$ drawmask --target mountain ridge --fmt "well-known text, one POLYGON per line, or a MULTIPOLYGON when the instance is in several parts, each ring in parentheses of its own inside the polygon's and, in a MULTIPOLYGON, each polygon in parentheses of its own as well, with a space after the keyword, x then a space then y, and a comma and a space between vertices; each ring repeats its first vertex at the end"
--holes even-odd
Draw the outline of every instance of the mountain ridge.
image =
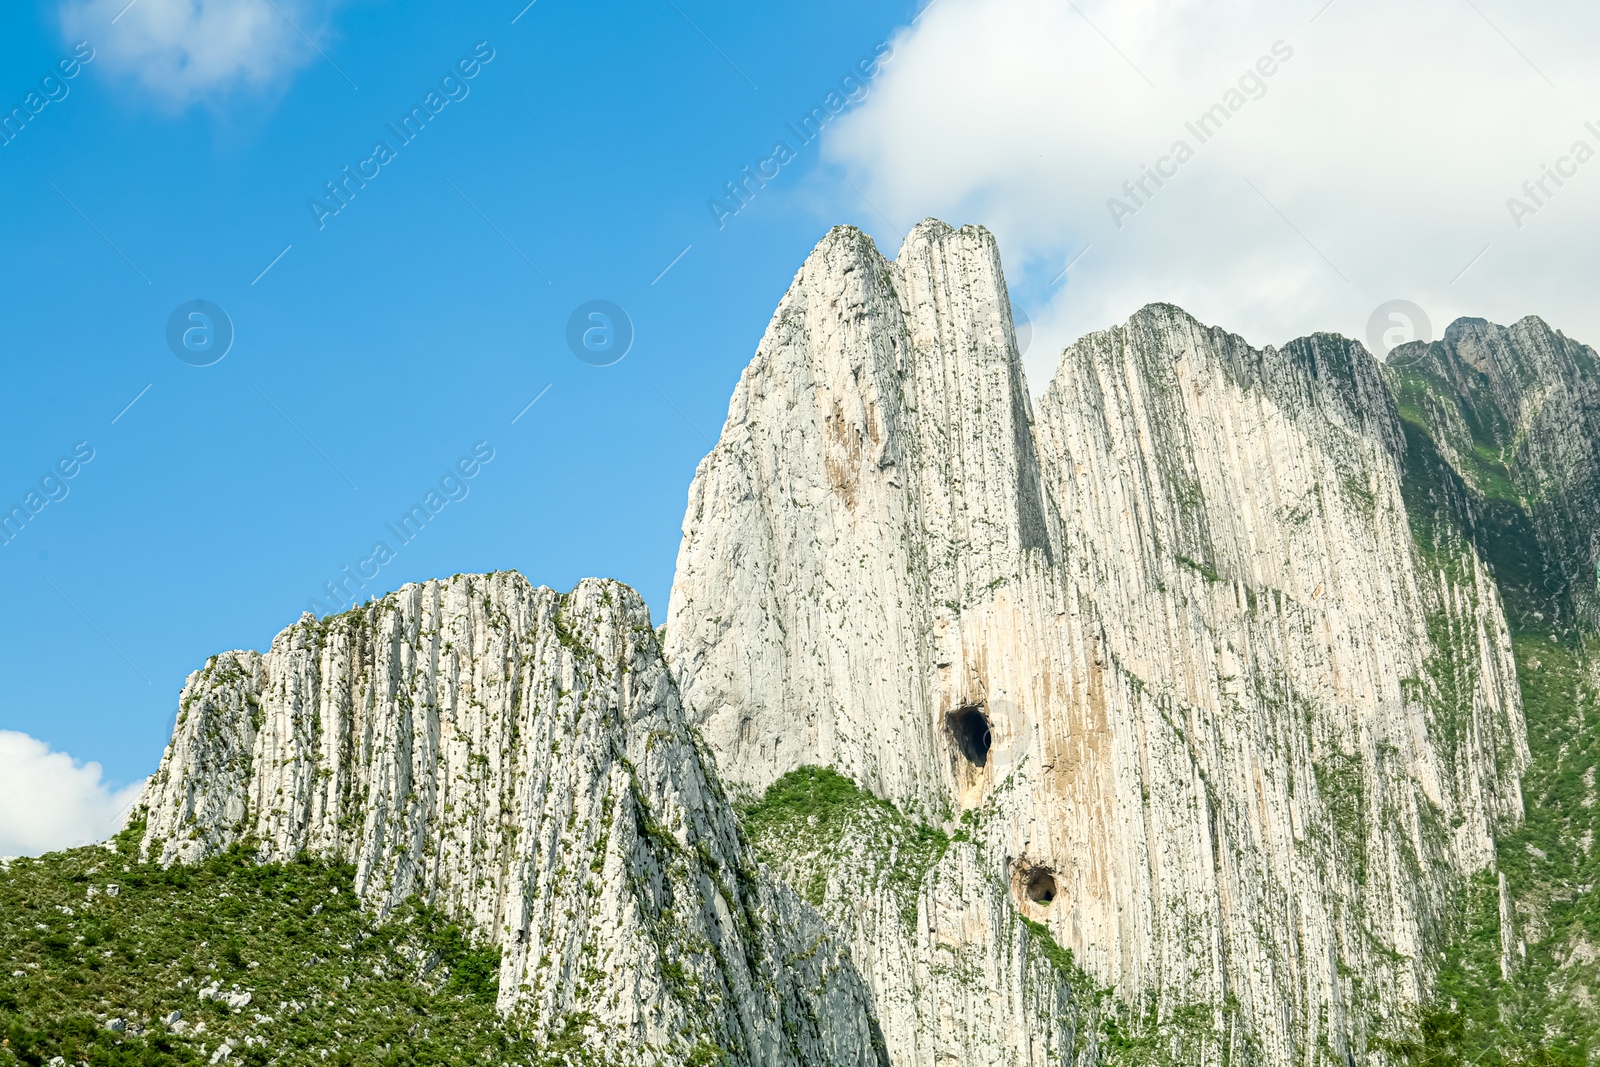
POLYGON ((805 260, 736 387, 717 443, 695 470, 666 623, 658 630, 631 589, 592 578, 563 595, 507 573, 410 584, 349 613, 289 626, 266 653, 224 653, 190 678, 163 768, 146 792, 141 848, 158 864, 195 864, 240 848, 271 864, 309 854, 352 865, 352 887, 378 921, 423 900, 499 954, 497 1006, 530 1035, 608 1062, 947 1064, 1450 1062, 1491 1049, 1579 1057, 1600 919, 1585 902, 1594 795, 1593 574, 1600 541, 1583 523, 1600 508, 1600 394, 1593 352, 1531 316, 1507 328, 1468 318, 1380 363, 1356 341, 1323 332, 1262 348, 1160 302, 1068 345, 1042 395, 1030 398, 993 235, 932 220, 915 226, 892 261, 854 227, 835 227, 805 260), (1563 1028, 1530 1038, 1536 1009, 1563 1028))

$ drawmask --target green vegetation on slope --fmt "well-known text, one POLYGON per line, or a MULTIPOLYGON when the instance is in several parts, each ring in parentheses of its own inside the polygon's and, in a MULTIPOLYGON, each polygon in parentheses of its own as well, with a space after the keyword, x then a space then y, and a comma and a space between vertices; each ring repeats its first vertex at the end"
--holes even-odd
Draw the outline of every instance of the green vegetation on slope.
MULTIPOLYGON (((1419 1011, 1404 1033, 1381 1042, 1384 1050, 1401 1061, 1428 1067, 1586 1065, 1600 1055, 1600 894, 1600 856, 1594 848, 1600 824, 1594 769, 1600 764, 1600 714, 1597 710, 1596 665, 1584 648, 1595 638, 1572 625, 1571 592, 1536 533, 1540 475, 1504 466, 1511 429, 1480 399, 1456 396, 1450 383, 1420 365, 1398 368, 1397 400, 1406 435, 1405 499, 1420 558, 1450 574, 1460 573, 1469 542, 1490 566, 1511 628, 1531 760, 1522 782, 1525 819, 1497 835, 1497 865, 1477 873, 1456 895, 1432 1000, 1419 1011), (1463 469, 1452 467, 1435 442, 1454 412, 1471 438, 1453 443, 1463 469), (1502 922, 1502 878, 1512 921, 1502 922)), ((1447 753, 1453 756, 1470 723, 1470 688, 1448 616, 1430 617, 1432 707, 1447 753)))
POLYGON ((1072 992, 1077 1007, 1087 1021, 1086 1031, 1094 1033, 1100 1062, 1108 1067, 1176 1067, 1207 1062, 1208 1054, 1222 1053, 1225 1064, 1232 1046, 1227 1040, 1237 1005, 1230 1000, 1218 1010, 1204 1004, 1186 1003, 1160 1010, 1158 997, 1151 997, 1145 1014, 1138 1015, 1109 987, 1100 986, 1077 965, 1070 950, 1059 945, 1046 926, 1023 916, 1021 921, 1029 933, 1030 947, 1049 963, 1072 992))
POLYGON ((1423 1012, 1420 1030, 1402 1051, 1412 1063, 1506 1065, 1585 1065, 1600 1052, 1600 1014, 1593 999, 1600 990, 1600 871, 1600 857, 1594 846, 1600 823, 1593 768, 1600 764, 1600 718, 1596 706, 1597 693, 1579 648, 1524 632, 1514 637, 1532 760, 1523 782, 1526 821, 1497 840, 1497 869, 1480 871, 1459 894, 1434 1000, 1423 1012), (1500 879, 1503 875, 1514 913, 1508 930, 1502 924, 1500 879), (1503 945, 1511 947, 1509 975, 1502 968, 1503 945))
MULTIPOLYGON (((1513 434, 1505 418, 1488 403, 1475 403, 1457 395, 1451 384, 1424 360, 1392 363, 1397 409, 1403 421, 1435 437, 1439 432, 1438 412, 1443 405, 1450 404, 1467 435, 1463 440, 1452 442, 1464 467, 1461 473, 1483 497, 1521 504, 1504 459, 1505 443, 1513 434)), ((1472 394, 1490 392, 1487 377, 1463 362, 1457 369, 1472 383, 1472 394)))
POLYGON ((857 862, 864 857, 876 857, 881 866, 876 872, 852 872, 881 878, 895 896, 907 928, 915 928, 918 895, 925 873, 942 859, 951 842, 943 830, 910 821, 891 803, 861 789, 850 779, 828 768, 805 766, 783 776, 770 786, 761 800, 740 810, 741 822, 760 858, 798 882, 794 887, 811 905, 824 905, 828 874, 842 859, 857 862), (859 852, 851 845, 850 837, 865 832, 879 839, 874 848, 859 852), (807 873, 795 880, 797 869, 807 873))
POLYGON ((507 1027, 495 1011, 499 950, 472 947, 461 931, 430 910, 410 904, 380 923, 358 906, 348 865, 302 860, 284 865, 257 865, 240 849, 191 867, 162 868, 137 861, 132 845, 136 830, 120 839, 118 852, 97 846, 11 862, 0 875, 0 1067, 47 1064, 58 1055, 68 1064, 127 1065, 209 1064, 226 1042, 228 1063, 378 1065, 465 1063, 547 1063, 562 1049, 537 1047, 507 1027))

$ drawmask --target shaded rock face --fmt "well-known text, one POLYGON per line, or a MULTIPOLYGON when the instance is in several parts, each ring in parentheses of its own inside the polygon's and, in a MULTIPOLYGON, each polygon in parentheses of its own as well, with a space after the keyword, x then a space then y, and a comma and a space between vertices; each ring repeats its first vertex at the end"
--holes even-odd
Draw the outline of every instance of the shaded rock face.
POLYGON ((309 617, 278 635, 268 653, 238 652, 216 656, 185 685, 175 736, 147 793, 146 851, 165 862, 190 861, 242 841, 252 843, 265 860, 286 860, 303 851, 354 863, 357 892, 379 913, 413 894, 463 920, 501 950, 500 1007, 540 1032, 580 1036, 597 1052, 628 1063, 714 1062, 719 1049, 737 1064, 878 1064, 882 1054, 866 987, 815 911, 759 871, 719 787, 695 748, 642 601, 617 583, 588 579, 565 597, 510 573, 413 584, 353 612, 319 621, 309 617))
POLYGON ((1398 348, 1383 373, 1397 403, 1407 439, 1407 504, 1420 542, 1445 559, 1476 551, 1494 571, 1512 629, 1532 759, 1521 784, 1529 806, 1523 824, 1497 838, 1498 856, 1451 905, 1452 939, 1440 971, 1440 1002, 1449 1012, 1462 1059, 1582 1059, 1600 1043, 1594 991, 1600 990, 1600 931, 1593 890, 1600 877, 1594 843, 1600 831, 1595 769, 1600 763, 1600 660, 1595 655, 1597 616, 1596 560, 1600 557, 1600 366, 1593 351, 1530 317, 1506 328, 1467 318, 1451 325, 1440 342, 1398 348))
MULTIPOLYGON (((1494 828, 1518 819, 1526 746, 1508 630, 1491 572, 1471 543, 1444 550, 1417 536, 1407 506, 1409 438, 1375 361, 1354 342, 1322 334, 1263 351, 1159 304, 1070 347, 1035 413, 1023 381, 998 254, 985 230, 920 224, 891 263, 857 230, 834 230, 802 266, 735 392, 720 441, 695 474, 668 616, 666 658, 730 788, 755 794, 802 764, 832 765, 922 820, 961 816, 976 848, 952 850, 942 864, 967 867, 954 881, 1003 889, 964 892, 966 938, 945 937, 930 894, 906 951, 936 966, 871 968, 873 995, 894 1063, 940 1062, 916 1032, 941 1016, 981 1017, 996 1062, 1033 1062, 1030 1039, 1050 1026, 1036 1002, 1003 994, 1007 933, 1023 918, 1043 926, 1139 1014, 1188 1019, 1200 1049, 1280 1064, 1363 1052, 1371 1020, 1393 1017, 1427 988, 1448 893, 1492 858, 1494 828), (942 987, 939 968, 965 968, 971 981, 942 987)), ((848 929, 857 959, 868 959, 879 935, 848 929)))
POLYGON ((1393 352, 1384 373, 1420 449, 1434 449, 1462 484, 1454 494, 1436 486, 1429 507, 1455 511, 1474 544, 1495 567, 1502 592, 1515 624, 1565 633, 1600 630, 1600 527, 1594 520, 1600 505, 1600 363, 1594 351, 1531 317, 1505 328, 1477 319, 1457 320, 1438 343, 1405 345, 1393 352))

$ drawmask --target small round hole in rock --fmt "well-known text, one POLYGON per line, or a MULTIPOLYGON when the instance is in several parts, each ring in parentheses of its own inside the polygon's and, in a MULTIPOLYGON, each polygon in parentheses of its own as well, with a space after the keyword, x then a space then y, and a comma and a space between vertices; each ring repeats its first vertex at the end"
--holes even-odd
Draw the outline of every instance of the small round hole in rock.
POLYGON ((1028 874, 1025 886, 1025 890, 1029 900, 1036 904, 1047 907, 1055 898, 1057 891, 1056 883, 1052 873, 1043 869, 1035 869, 1028 874))
POLYGON ((947 724, 955 740, 957 749, 966 760, 976 766, 983 767, 986 763, 992 740, 989 723, 981 707, 973 705, 961 708, 951 713, 947 718, 947 724))

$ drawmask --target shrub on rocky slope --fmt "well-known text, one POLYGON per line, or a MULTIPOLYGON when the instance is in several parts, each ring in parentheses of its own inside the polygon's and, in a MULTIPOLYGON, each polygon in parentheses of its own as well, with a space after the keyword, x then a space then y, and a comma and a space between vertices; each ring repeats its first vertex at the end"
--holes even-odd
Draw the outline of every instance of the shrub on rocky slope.
POLYGON ((426 908, 410 903, 380 922, 358 905, 350 866, 307 859, 259 866, 242 847, 187 867, 138 863, 132 846, 140 826, 109 847, 89 847, 11 862, 0 873, 0 1036, 0 1064, 158 1065, 211 1063, 385 1065, 490 1062, 536 1064, 559 1061, 563 1048, 524 1041, 494 1010, 499 952, 471 944, 460 930, 426 908))

